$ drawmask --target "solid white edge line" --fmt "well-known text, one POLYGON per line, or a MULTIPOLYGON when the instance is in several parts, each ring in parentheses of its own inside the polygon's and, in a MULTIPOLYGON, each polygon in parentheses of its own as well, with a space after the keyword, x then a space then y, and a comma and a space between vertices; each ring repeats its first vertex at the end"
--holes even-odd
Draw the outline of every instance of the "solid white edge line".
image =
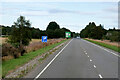
POLYGON ((48 63, 50 64, 46 64, 48 65, 36 76, 34 80, 35 80, 41 76, 41 75, 51 64, 60 54, 68 45, 73 39, 70 41, 69 42, 57 55, 48 63))
POLYGON ((101 74, 98 75, 100 76, 98 77, 103 78, 101 74))
POLYGON ((120 55, 117 54, 106 49, 100 46, 95 44, 82 39, 83 41, 87 41, 86 42, 98 47, 110 53, 111 53, 116 56, 120 57, 120 55))

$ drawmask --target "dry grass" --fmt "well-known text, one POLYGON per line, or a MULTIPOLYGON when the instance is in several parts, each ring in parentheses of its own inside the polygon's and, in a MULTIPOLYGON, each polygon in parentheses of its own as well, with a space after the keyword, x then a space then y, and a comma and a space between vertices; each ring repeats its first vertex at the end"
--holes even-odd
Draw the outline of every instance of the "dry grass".
POLYGON ((0 37, 0 45, 4 44, 5 42, 6 44, 7 37, 0 37))
POLYGON ((110 40, 101 40, 93 39, 85 38, 87 39, 99 42, 111 45, 115 46, 120 47, 119 43, 120 45, 120 42, 110 42, 110 40))
MULTIPOLYGON (((5 75, 14 70, 26 63, 33 59, 34 58, 39 55, 41 55, 50 50, 54 48, 64 42, 68 40, 61 39, 57 39, 55 40, 51 40, 51 42, 55 41, 56 43, 55 45, 53 42, 53 45, 46 46, 45 48, 39 49, 33 52, 27 53, 29 54, 24 54, 24 56, 22 56, 16 59, 12 59, 7 61, 4 61, 2 64, 2 77, 5 77, 5 75), (61 41, 62 40, 64 41, 61 41), (62 42, 59 42, 60 41, 62 42), (57 43, 58 42, 60 43, 57 43)), ((46 44, 47 44, 47 43, 46 42, 46 44)), ((47 55, 46 54, 46 56, 47 56, 47 55)), ((11 80, 12 80, 12 79, 11 78, 11 80)))
MULTIPOLYGON (((48 42, 44 43, 40 41, 42 40, 38 39, 32 39, 32 40, 29 45, 24 47, 26 53, 33 52, 46 46, 52 45, 53 44, 58 43, 64 40, 65 39, 60 38, 62 39, 49 39, 48 42)), ((6 44, 3 44, 2 49, 2 56, 3 54, 2 59, 3 61, 11 59, 16 57, 20 57, 22 55, 18 55, 20 54, 19 49, 15 48, 9 44, 8 43, 4 43, 6 44), (14 57, 11 57, 12 56, 14 57)), ((2 39, 3 39, 3 38, 2 37, 2 39)))
POLYGON ((9 55, 10 56, 6 56, 2 57, 2 61, 9 60, 15 58, 13 56, 9 55))
POLYGON ((46 46, 54 44, 59 42, 65 39, 49 39, 48 42, 44 43, 42 43, 40 39, 35 40, 37 39, 33 39, 29 45, 25 47, 25 48, 27 52, 27 53, 33 51, 40 49, 46 46))
POLYGON ((32 39, 30 43, 39 42, 42 40, 40 39, 32 39))

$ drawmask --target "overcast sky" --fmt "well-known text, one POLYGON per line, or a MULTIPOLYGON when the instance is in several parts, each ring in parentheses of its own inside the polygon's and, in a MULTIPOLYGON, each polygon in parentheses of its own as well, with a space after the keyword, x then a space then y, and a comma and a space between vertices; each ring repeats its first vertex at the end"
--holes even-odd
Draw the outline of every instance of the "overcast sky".
POLYGON ((72 31, 76 32, 80 32, 80 30, 84 28, 89 22, 94 22, 98 25, 101 24, 105 26, 103 27, 107 29, 115 27, 118 28, 118 2, 11 2, 7 1, 9 2, 1 2, 1 6, 2 10, 0 10, 0 15, 1 19, 0 24, 3 25, 11 26, 13 23, 13 22, 17 20, 17 19, 20 15, 25 16, 25 18, 31 22, 32 23, 32 27, 39 28, 42 30, 45 30, 50 21, 55 21, 59 24, 61 28, 64 27, 65 27, 71 30, 72 31))

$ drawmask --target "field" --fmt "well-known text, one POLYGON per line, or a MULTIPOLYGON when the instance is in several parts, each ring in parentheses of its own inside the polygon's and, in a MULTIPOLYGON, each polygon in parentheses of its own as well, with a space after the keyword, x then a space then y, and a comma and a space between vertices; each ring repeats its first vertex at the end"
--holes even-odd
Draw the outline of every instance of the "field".
POLYGON ((47 46, 44 48, 39 49, 35 51, 30 52, 26 54, 23 55, 25 56, 20 56, 19 58, 15 59, 13 59, 5 61, 2 62, 2 77, 5 77, 6 73, 7 74, 18 67, 26 63, 32 59, 39 55, 41 55, 46 52, 55 47, 66 41, 67 40, 63 40, 57 43, 53 44, 52 44, 48 46, 47 46), (8 66, 9 66, 9 67, 8 68, 8 66))
MULTIPOLYGON (((6 43, 7 37, 0 37, 0 45, 1 45, 5 43, 6 43)), ((42 40, 40 39, 32 39, 30 43, 34 42, 38 42, 42 40)))
POLYGON ((112 42, 111 45, 109 41, 109 43, 104 41, 104 43, 102 40, 102 42, 99 40, 95 40, 86 38, 85 40, 86 40, 99 45, 104 47, 108 48, 117 52, 120 52, 120 46, 119 45, 115 45, 114 43, 114 46, 112 42))
POLYGON ((120 44, 119 46, 120 42, 110 42, 110 40, 101 40, 93 39, 85 38, 93 41, 95 41, 107 44, 115 46, 118 46, 116 47, 120 46, 120 44))
POLYGON ((0 37, 0 45, 1 45, 6 42, 6 39, 8 38, 4 37, 0 37))

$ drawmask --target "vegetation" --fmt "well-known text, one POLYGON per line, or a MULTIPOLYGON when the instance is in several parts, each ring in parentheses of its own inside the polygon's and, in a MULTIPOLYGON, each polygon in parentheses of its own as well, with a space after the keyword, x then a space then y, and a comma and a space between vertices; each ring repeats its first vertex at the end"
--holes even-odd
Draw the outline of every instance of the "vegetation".
POLYGON ((110 29, 108 30, 106 35, 103 36, 103 39, 106 39, 112 41, 120 42, 120 30, 118 30, 114 28, 115 29, 110 29))
POLYGON ((48 38, 65 38, 65 32, 68 31, 72 33, 69 29, 64 28, 60 28, 60 26, 55 22, 50 22, 46 30, 41 30, 38 28, 31 27, 31 24, 29 20, 26 20, 24 16, 20 16, 17 20, 11 27, 7 26, 0 25, 0 29, 2 29, 2 36, 0 33, 0 36, 5 37, 7 36, 8 40, 7 39, 7 43, 2 44, 2 61, 3 59, 2 66, 2 77, 5 77, 6 74, 8 74, 8 72, 24 64, 32 59, 37 56, 42 54, 58 45, 65 41, 65 39, 63 39, 49 40, 52 42, 48 42, 44 44, 46 45, 42 45, 45 43, 39 42, 33 43, 32 48, 30 48, 31 46, 29 47, 30 44, 29 44, 32 38, 35 39, 39 39, 43 36, 48 36, 48 38), (44 49, 42 48, 45 47, 44 49), (23 53, 28 53, 26 54, 23 53), (12 59, 11 57, 12 55, 12 59), (7 59, 8 58, 10 59, 7 59))
POLYGON ((46 30, 53 30, 60 29, 60 26, 55 22, 50 22, 46 30))
MULTIPOLYGON (((26 32, 30 34, 29 35, 28 34, 29 38, 36 39, 41 39, 42 36, 48 36, 48 38, 65 38, 65 32, 71 32, 71 37, 75 37, 78 36, 78 33, 72 32, 70 30, 63 27, 64 28, 60 28, 59 24, 58 24, 54 21, 53 23, 53 21, 49 23, 46 29, 47 30, 41 30, 38 28, 31 27, 27 27, 27 31, 29 32, 26 32)), ((17 34, 12 34, 14 33, 18 33, 15 31, 17 31, 16 27, 18 26, 15 27, 15 25, 10 26, 12 27, 0 25, 1 28, 2 26, 2 36, 8 36, 13 35, 17 36, 17 34)), ((22 16, 24 19, 26 18, 22 16)), ((19 21, 15 22, 18 23, 18 22, 19 21)), ((12 39, 11 36, 10 38, 12 39)), ((24 28, 26 28, 25 26, 24 28)))
POLYGON ((90 21, 89 25, 86 26, 85 29, 82 30, 80 34, 81 37, 84 38, 89 38, 98 39, 102 39, 102 36, 106 34, 106 31, 101 24, 99 26, 95 26, 97 25, 93 22, 91 23, 90 21))
MULTIPOLYGON (((8 36, 8 40, 6 41, 9 43, 4 43, 2 46, 2 57, 11 56, 13 56, 15 59, 21 56, 23 56, 24 53, 29 51, 36 50, 42 48, 43 44, 42 46, 42 43, 37 43, 38 45, 33 46, 33 50, 31 47, 29 50, 24 48, 28 45, 29 45, 30 42, 32 38, 35 39, 39 39, 43 36, 48 36, 48 38, 65 38, 65 32, 68 31, 66 32, 70 32, 72 33, 72 37, 76 35, 79 35, 74 32, 72 32, 68 29, 64 28, 60 28, 60 26, 55 22, 50 22, 47 27, 46 30, 43 31, 38 28, 31 27, 31 24, 29 20, 26 20, 24 16, 20 16, 17 20, 11 27, 7 26, 0 25, 0 29, 2 29, 2 36, 8 36)), ((45 45, 49 45, 48 43, 45 45)), ((54 43, 54 42, 55 41, 51 42, 54 43)))
POLYGON ((113 50, 119 52, 120 52, 120 47, 114 46, 112 45, 99 42, 87 39, 84 40, 86 40, 99 45, 113 50))
POLYGON ((85 28, 81 30, 80 34, 81 38, 87 38, 98 39, 102 39, 100 40, 105 39, 112 41, 116 41, 119 42, 120 40, 120 29, 115 29, 115 28, 107 30, 105 29, 104 28, 101 24, 99 26, 95 26, 97 25, 93 22, 92 23, 90 22, 85 28))
POLYGON ((31 25, 29 20, 25 20, 25 17, 21 16, 17 19, 17 22, 14 22, 14 25, 12 25, 13 27, 11 34, 8 38, 8 42, 12 44, 16 47, 20 47, 22 45, 28 45, 31 40, 31 35, 30 30, 29 30, 31 25))
POLYGON ((6 74, 8 74, 8 72, 18 67, 19 66, 20 66, 31 60, 35 57, 42 54, 51 49, 57 46, 66 41, 67 40, 64 40, 58 43, 53 44, 45 47, 46 48, 42 48, 38 50, 31 52, 27 53, 29 54, 24 54, 24 56, 20 56, 20 57, 16 59, 12 59, 7 61, 3 61, 2 66, 2 77, 5 77, 6 74), (8 66, 9 66, 9 67, 8 68, 8 66))

